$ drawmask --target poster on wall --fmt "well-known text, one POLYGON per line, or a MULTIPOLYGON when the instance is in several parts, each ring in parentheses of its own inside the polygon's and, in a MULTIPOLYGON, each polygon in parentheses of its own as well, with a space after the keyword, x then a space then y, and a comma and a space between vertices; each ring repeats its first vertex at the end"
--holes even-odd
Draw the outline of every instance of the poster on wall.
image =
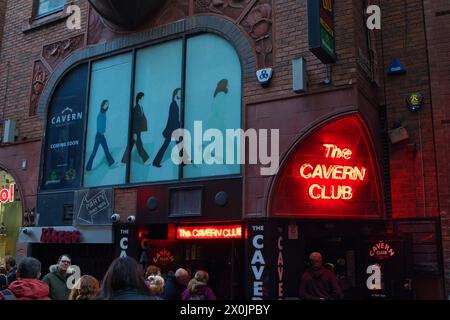
POLYGON ((132 58, 132 54, 128 53, 109 58, 93 63, 92 67, 87 134, 84 175, 84 186, 88 187, 121 184, 125 183, 126 165, 122 163, 121 159, 128 142, 128 136, 130 101, 132 58))
POLYGON ((73 217, 75 226, 80 225, 111 225, 111 217, 113 213, 113 189, 86 189, 84 190, 79 190, 74 193, 74 211, 73 217))
POLYGON ((43 172, 41 188, 45 190, 80 187, 81 179, 81 170, 84 130, 84 125, 86 113, 86 100, 88 68, 86 63, 74 69, 68 73, 58 86, 55 91, 48 110, 48 118, 47 122, 43 172))
POLYGON ((181 87, 182 63, 182 40, 177 40, 139 50, 136 55, 135 94, 133 107, 131 112, 132 116, 132 138, 122 157, 122 163, 128 164, 131 157, 131 169, 130 178, 131 182, 174 180, 178 178, 179 168, 171 159, 171 152, 177 142, 171 140, 172 132, 181 127, 181 100, 182 96, 181 87))

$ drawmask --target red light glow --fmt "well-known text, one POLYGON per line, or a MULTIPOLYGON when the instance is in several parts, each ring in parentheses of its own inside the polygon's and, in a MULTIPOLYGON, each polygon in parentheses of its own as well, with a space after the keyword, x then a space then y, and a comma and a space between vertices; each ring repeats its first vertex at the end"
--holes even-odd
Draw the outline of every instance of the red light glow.
POLYGON ((223 239, 242 238, 242 226, 238 225, 233 225, 231 226, 208 226, 186 227, 177 227, 177 239, 223 239))

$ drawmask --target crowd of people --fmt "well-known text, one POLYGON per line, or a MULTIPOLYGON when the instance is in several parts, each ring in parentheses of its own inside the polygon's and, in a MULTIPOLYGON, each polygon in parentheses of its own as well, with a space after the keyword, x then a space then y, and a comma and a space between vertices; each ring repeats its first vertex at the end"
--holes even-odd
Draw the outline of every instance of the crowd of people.
POLYGON ((70 277, 72 275, 71 258, 67 253, 59 257, 57 264, 50 267, 50 272, 41 278, 41 262, 33 257, 25 257, 17 266, 13 257, 5 258, 5 269, 0 275, 0 300, 217 300, 214 292, 208 285, 209 274, 203 270, 198 270, 191 280, 188 270, 181 268, 174 273, 168 275, 164 280, 159 267, 151 265, 147 267, 145 274, 136 260, 130 257, 123 257, 117 258, 112 262, 102 280, 98 281, 94 276, 84 275, 77 279, 73 289, 69 289, 70 277))
MULTIPOLYGON (((50 267, 50 272, 41 279, 41 264, 39 260, 31 257, 24 258, 17 266, 14 258, 8 256, 5 260, 5 269, 0 275, 0 300, 217 300, 216 296, 213 291, 208 285, 209 275, 205 270, 198 270, 191 280, 188 270, 181 268, 163 278, 159 267, 152 265, 148 266, 145 273, 135 259, 130 257, 121 257, 114 259, 100 283, 94 276, 84 275, 77 279, 73 289, 69 289, 69 278, 72 274, 71 267, 72 261, 68 253, 59 257, 57 264, 50 267)), ((322 257, 320 253, 315 252, 310 255, 310 267, 302 274, 299 291, 299 298, 305 300, 335 300, 343 298, 342 288, 338 282, 334 273, 322 265, 322 257)))

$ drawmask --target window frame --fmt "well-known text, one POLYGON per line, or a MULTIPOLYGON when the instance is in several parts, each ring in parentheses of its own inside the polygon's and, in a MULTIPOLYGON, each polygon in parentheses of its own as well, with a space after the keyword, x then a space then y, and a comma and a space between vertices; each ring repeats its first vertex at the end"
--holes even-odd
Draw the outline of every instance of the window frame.
MULTIPOLYGON (((125 181, 122 183, 109 185, 85 186, 85 177, 87 134, 87 129, 90 106, 91 78, 92 74, 92 66, 95 62, 110 58, 119 55, 128 53, 132 53, 132 65, 131 90, 129 110, 129 130, 128 140, 132 139, 131 128, 131 113, 134 103, 135 77, 137 50, 176 40, 182 40, 182 65, 181 84, 182 96, 180 104, 180 120, 181 128, 185 128, 185 103, 187 42, 189 38, 200 36, 204 34, 212 34, 229 43, 233 48, 240 62, 240 109, 240 126, 243 130, 245 125, 243 102, 244 78, 244 70, 241 58, 235 46, 228 39, 213 32, 203 31, 199 32, 176 35, 161 39, 146 41, 131 47, 123 48, 82 60, 65 71, 65 73, 69 72, 78 65, 88 63, 88 72, 86 100, 86 112, 87 116, 84 125, 85 129, 84 132, 82 148, 82 162, 80 186, 72 188, 42 189, 42 183, 44 182, 43 171, 43 165, 47 158, 47 152, 44 148, 43 160, 41 163, 41 179, 39 185, 39 193, 46 194, 64 191, 71 191, 78 190, 82 188, 106 188, 135 187, 153 185, 157 185, 203 181, 221 180, 233 178, 241 178, 243 174, 243 168, 244 164, 239 164, 239 172, 230 174, 224 174, 209 176, 185 178, 183 174, 184 170, 184 164, 179 165, 178 177, 175 179, 153 181, 131 182, 131 161, 126 168, 125 181)), ((51 102, 52 94, 49 101, 51 102)), ((47 142, 44 142, 45 147, 47 142)), ((63 79, 61 78, 58 83, 63 79)))
POLYGON ((64 0, 64 3, 61 5, 45 12, 43 13, 38 14, 38 12, 41 0, 34 0, 33 10, 33 14, 32 16, 34 20, 37 20, 46 17, 64 10, 65 7, 67 3, 67 0, 64 0))

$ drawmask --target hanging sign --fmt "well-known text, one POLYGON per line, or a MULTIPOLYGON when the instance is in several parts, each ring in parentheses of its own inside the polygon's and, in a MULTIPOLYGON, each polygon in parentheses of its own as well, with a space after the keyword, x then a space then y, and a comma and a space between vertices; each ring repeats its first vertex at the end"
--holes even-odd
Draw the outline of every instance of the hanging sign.
POLYGON ((324 63, 332 63, 336 61, 335 42, 334 8, 334 0, 308 0, 308 27, 309 49, 314 55, 324 63))

